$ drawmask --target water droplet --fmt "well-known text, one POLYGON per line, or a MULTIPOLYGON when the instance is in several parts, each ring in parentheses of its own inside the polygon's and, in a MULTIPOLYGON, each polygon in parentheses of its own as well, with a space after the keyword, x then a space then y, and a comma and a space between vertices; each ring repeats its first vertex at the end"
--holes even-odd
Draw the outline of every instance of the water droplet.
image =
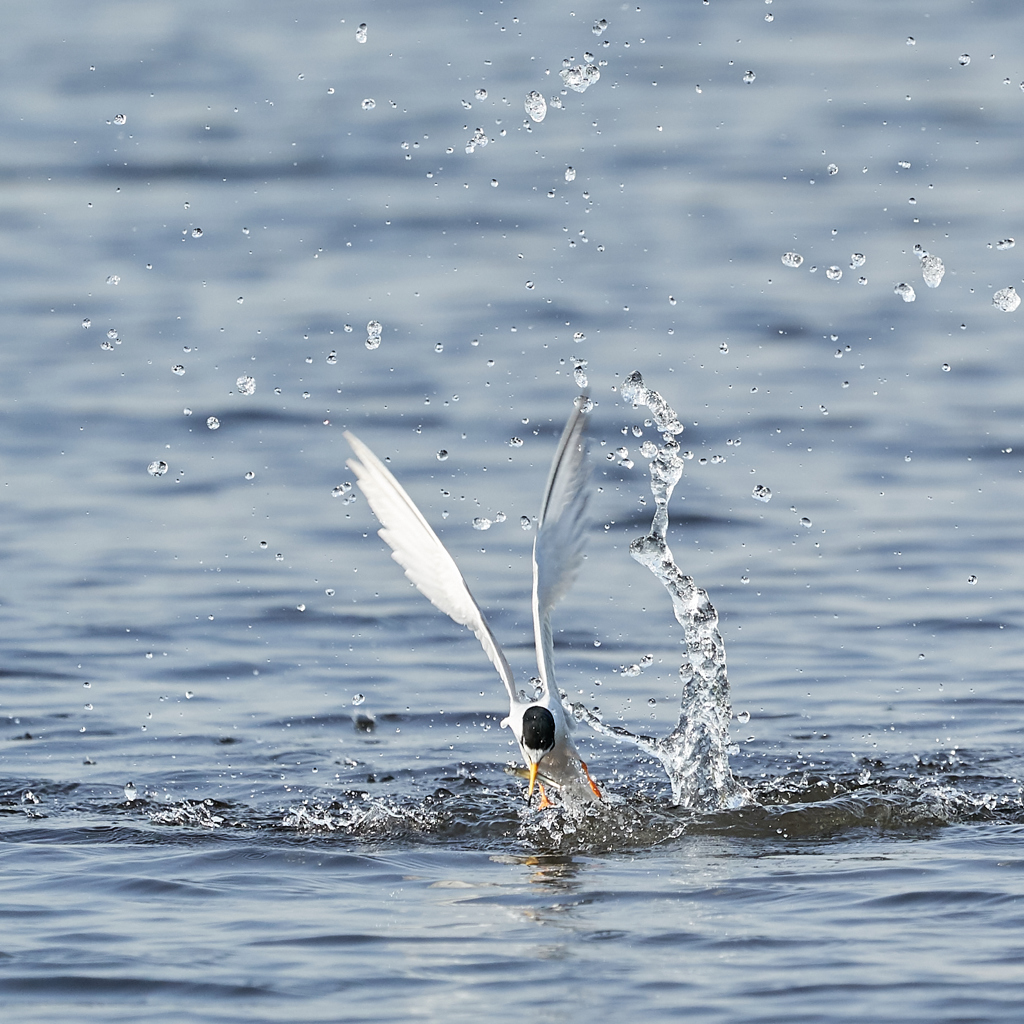
POLYGON ((113 286, 119 285, 121 279, 119 275, 111 275, 106 278, 106 284, 113 286))
POLYGON ((489 518, 483 517, 477 517, 472 520, 472 526, 475 530, 484 531, 488 530, 492 527, 492 522, 489 518))
POLYGON ((334 588, 325 588, 325 595, 332 598, 335 594, 334 588))
POLYGON ((750 713, 747 711, 742 711, 737 714, 737 721, 741 724, 747 724, 750 720, 750 713))
POLYGON ((790 268, 797 268, 801 266, 805 259, 800 254, 793 252, 787 252, 780 258, 783 265, 790 268))
POLYGON ((213 430, 217 430, 220 426, 220 422, 218 418, 214 416, 209 416, 206 422, 208 429, 213 430))
POLYGON ((958 59, 961 66, 966 66, 970 64, 971 58, 969 54, 965 53, 960 55, 958 59))
POLYGON ((951 368, 950 364, 948 363, 943 363, 941 369, 942 367, 943 372, 950 372, 951 368))
POLYGON ((150 463, 147 468, 147 471, 151 476, 156 477, 162 476, 167 473, 169 468, 167 463, 161 460, 157 460, 150 463))
POLYGON ((842 272, 841 268, 835 265, 827 267, 826 276, 829 280, 834 281, 840 280, 842 276, 842 272))
POLYGON ((514 448, 521 448, 523 445, 523 440, 517 436, 513 436, 509 441, 509 445, 514 448))
POLYGON ((82 329, 89 329, 91 326, 91 319, 85 318, 82 322, 82 329))
POLYGON ((1002 311, 1007 312, 1011 312, 1017 309, 1020 304, 1020 297, 1012 286, 998 290, 993 296, 993 304, 1002 311))
POLYGON ((531 279, 525 282, 525 286, 528 290, 532 290, 535 288, 535 284, 531 279))
POLYGON ((268 542, 264 540, 259 542, 259 547, 264 550, 268 548, 268 542))
POLYGON ((839 169, 837 164, 833 163, 829 163, 827 167, 827 173, 831 176, 838 174, 839 169))
POLYGON ((336 351, 332 350, 326 358, 326 363, 333 365, 337 363, 337 355, 336 351))
POLYGON ((583 367, 576 367, 573 374, 576 385, 581 389, 586 389, 589 385, 589 380, 583 367))
POLYGON ((366 98, 362 100, 361 105, 362 110, 367 111, 371 110, 375 108, 376 104, 375 100, 372 98, 366 98))
POLYGON ((275 560, 280 562, 284 560, 284 554, 279 552, 275 554, 275 560))
POLYGON ((182 377, 186 372, 185 367, 181 364, 176 364, 171 366, 172 373, 182 377))
POLYGON ((138 792, 136 787, 133 782, 129 781, 124 786, 123 790, 125 798, 128 802, 132 802, 138 797, 138 792))
POLYGON ((533 122, 538 123, 543 121, 546 116, 547 110, 547 105, 543 95, 535 90, 531 90, 528 94, 525 100, 525 111, 533 122))
POLYGON ((449 454, 447 450, 442 449, 437 452, 436 457, 438 461, 445 461, 449 458, 449 454))
POLYGON ((640 448, 641 455, 648 459, 652 458, 658 453, 658 448, 656 444, 649 440, 645 440, 640 448))
POLYGON ((564 85, 568 88, 580 93, 585 92, 590 86, 598 81, 600 77, 600 69, 591 62, 584 65, 566 66, 559 73, 564 85))
POLYGON ((800 519, 800 524, 804 527, 809 529, 813 525, 811 520, 805 516, 800 519))
POLYGON ((967 582, 968 584, 973 585, 977 584, 978 578, 976 575, 973 574, 968 577, 967 582))
POLYGON ((756 78, 755 74, 752 70, 748 70, 742 77, 742 81, 746 84, 750 84, 754 82, 756 78))
POLYGON ((347 481, 334 487, 331 492, 331 496, 335 498, 339 498, 343 497, 352 491, 353 487, 352 482, 347 481))
MULTIPOLYGON (((477 128, 466 144, 465 149, 466 153, 470 154, 474 152, 477 147, 484 148, 488 143, 487 134, 483 132, 482 128, 477 128)), ((411 158, 411 154, 406 156, 406 160, 411 158)))
POLYGON ((256 381, 252 376, 244 375, 237 378, 236 383, 237 388, 240 394, 250 396, 254 394, 256 390, 256 381))
POLYGON ((358 43, 363 44, 367 42, 367 24, 362 22, 356 30, 355 37, 358 43))
POLYGON ((520 516, 520 524, 521 528, 525 531, 532 529, 532 521, 530 517, 526 515, 520 516))
POLYGON ((602 18, 592 26, 592 31, 594 35, 599 36, 608 28, 608 21, 602 18))
POLYGON ((851 269, 856 269, 862 266, 866 263, 866 258, 864 254, 860 253, 852 253, 850 264, 851 269))
POLYGON ((754 499, 767 503, 771 500, 772 492, 766 485, 758 484, 753 488, 752 495, 754 499))
POLYGON ((1012 238, 1006 238, 995 243, 995 249, 1003 251, 1011 249, 1015 246, 1015 240, 1012 238))
POLYGON ((475 97, 479 100, 486 99, 488 94, 486 88, 478 88, 475 92, 475 97))
POLYGON ((124 125, 127 119, 125 114, 119 113, 114 116, 113 121, 114 125, 124 125))
POLYGON ((942 278, 945 273, 945 268, 940 257, 933 255, 925 254, 921 258, 923 279, 929 288, 937 288, 941 282, 942 278))
POLYGON ((586 338, 585 333, 581 331, 574 332, 573 339, 575 343, 583 342, 586 338))
POLYGON ((564 177, 566 182, 571 182, 575 180, 576 176, 576 172, 574 168, 570 166, 568 166, 565 171, 564 177))
POLYGON ((916 294, 912 286, 906 283, 899 283, 894 288, 894 293, 902 298, 904 302, 913 302, 916 298, 916 294))

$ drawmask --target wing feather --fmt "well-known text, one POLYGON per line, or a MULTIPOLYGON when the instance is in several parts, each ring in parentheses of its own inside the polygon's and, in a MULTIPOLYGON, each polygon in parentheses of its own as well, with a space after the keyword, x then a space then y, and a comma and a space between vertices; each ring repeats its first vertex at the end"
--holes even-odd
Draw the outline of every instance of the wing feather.
POLYGON ((585 396, 580 396, 562 434, 553 459, 541 507, 533 558, 534 587, 533 594, 533 616, 538 665, 543 686, 548 689, 553 683, 553 643, 549 618, 553 607, 569 590, 582 565, 586 538, 589 472, 586 461, 585 431, 587 423, 585 408, 590 404, 585 396))
POLYGON ((392 548, 392 557, 405 571, 405 575, 434 606, 474 632, 487 656, 497 670, 513 702, 517 700, 512 671, 479 606, 473 597, 457 565, 413 501, 391 473, 366 445, 347 430, 344 435, 358 458, 348 460, 347 465, 355 473, 359 487, 382 525, 377 534, 392 548))

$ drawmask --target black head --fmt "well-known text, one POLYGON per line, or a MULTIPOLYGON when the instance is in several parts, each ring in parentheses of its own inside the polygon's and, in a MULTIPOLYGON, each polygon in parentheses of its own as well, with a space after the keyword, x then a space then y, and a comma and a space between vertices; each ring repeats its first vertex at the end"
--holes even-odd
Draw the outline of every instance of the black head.
POLYGON ((525 748, 542 755, 550 751, 555 746, 555 724, 553 716, 548 709, 534 704, 523 713, 523 734, 522 741, 525 748))

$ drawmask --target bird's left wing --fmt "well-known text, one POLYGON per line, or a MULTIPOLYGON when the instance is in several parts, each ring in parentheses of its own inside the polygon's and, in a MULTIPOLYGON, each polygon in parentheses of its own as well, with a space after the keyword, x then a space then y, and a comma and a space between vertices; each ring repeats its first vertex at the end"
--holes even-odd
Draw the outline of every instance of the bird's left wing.
POLYGON ((589 472, 586 463, 585 432, 589 402, 585 395, 579 397, 564 429, 552 463, 542 503, 534 549, 534 580, 533 609, 538 665, 543 686, 547 689, 553 681, 553 644, 550 623, 551 610, 572 586, 582 564, 586 534, 589 472))
POLYGON ((455 562, 415 504, 395 478, 367 446, 347 430, 344 435, 358 458, 348 460, 347 465, 356 475, 359 487, 382 525, 378 535, 392 548, 392 557, 405 569, 405 574, 428 600, 458 623, 472 630, 501 677, 512 702, 517 700, 511 668, 455 562))

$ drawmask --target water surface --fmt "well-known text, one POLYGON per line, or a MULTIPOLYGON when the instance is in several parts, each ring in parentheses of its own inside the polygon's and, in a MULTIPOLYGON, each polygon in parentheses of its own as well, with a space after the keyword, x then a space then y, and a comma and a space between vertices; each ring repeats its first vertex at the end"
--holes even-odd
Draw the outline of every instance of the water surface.
POLYGON ((1019 318, 992 305, 995 290, 1023 286, 1019 251, 995 243, 1024 234, 1018 174, 1024 71, 1013 46, 1024 20, 1015 3, 648 3, 620 6, 405 4, 72 4, 55 1, 11 11, 4 35, 0 229, 4 244, 0 592, 1 996, 20 1021, 598 1020, 1004 1022, 1021 1012, 1021 482, 1024 424, 1019 318), (632 748, 583 732, 580 748, 610 799, 593 817, 525 810, 497 681, 474 640, 419 597, 389 558, 365 501, 331 497, 351 477, 341 430, 352 429, 390 464, 454 554, 524 684, 533 672, 527 516, 534 516, 582 358, 594 400, 595 517, 584 574, 555 617, 559 683, 610 723, 663 735, 676 720, 681 637, 663 589, 627 552, 653 514, 641 443, 652 432, 616 390, 635 368, 681 413, 689 459, 672 501, 669 543, 718 610, 733 684, 732 766, 757 803, 701 816, 673 808, 662 768, 632 748), (526 93, 558 97, 563 58, 604 60, 599 81, 526 125, 526 93), (940 287, 926 288, 915 246, 943 258, 940 287), (380 348, 364 347, 369 320, 383 324, 380 348), (464 152, 478 127, 489 145, 464 152))

